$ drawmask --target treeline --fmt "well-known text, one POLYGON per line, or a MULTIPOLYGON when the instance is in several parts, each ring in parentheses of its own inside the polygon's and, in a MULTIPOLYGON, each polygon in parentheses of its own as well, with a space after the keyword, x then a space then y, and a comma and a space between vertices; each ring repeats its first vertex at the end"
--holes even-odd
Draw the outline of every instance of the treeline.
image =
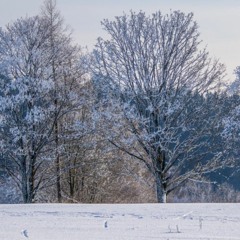
MULTIPOLYGON (((0 29, 0 169, 2 202, 164 202, 190 199, 196 201, 187 190, 192 189, 197 192, 199 184, 224 183, 226 195, 226 183, 231 175, 238 172, 239 111, 239 84, 240 70, 236 69, 236 81, 228 85, 225 79, 225 67, 210 57, 208 51, 202 47, 197 26, 193 19, 193 14, 185 14, 179 11, 172 12, 168 15, 162 15, 160 11, 148 16, 142 12, 116 17, 114 21, 104 20, 102 25, 109 35, 108 40, 99 38, 93 51, 89 53, 73 43, 71 36, 53 0, 46 0, 38 16, 21 18, 0 29), (225 174, 226 181, 215 177, 219 174, 225 174)), ((210 187, 213 194, 216 189, 210 187)))

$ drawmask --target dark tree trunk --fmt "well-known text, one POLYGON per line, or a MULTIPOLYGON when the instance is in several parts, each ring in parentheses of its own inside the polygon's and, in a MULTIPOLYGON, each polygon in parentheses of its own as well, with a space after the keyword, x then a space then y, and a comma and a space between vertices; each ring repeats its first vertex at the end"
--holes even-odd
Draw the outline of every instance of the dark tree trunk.
POLYGON ((160 174, 156 173, 155 181, 156 183, 156 194, 157 202, 160 203, 167 203, 167 195, 166 186, 163 182, 163 180, 161 178, 160 174))
POLYGON ((57 196, 57 200, 60 204, 62 202, 61 185, 60 168, 60 162, 59 149, 58 151, 59 145, 58 128, 58 123, 56 120, 55 127, 55 136, 56 152, 55 164, 56 170, 56 184, 57 196))
POLYGON ((158 150, 159 154, 158 157, 156 161, 155 178, 156 185, 156 189, 157 201, 160 203, 167 203, 167 184, 164 173, 166 162, 166 156, 164 151, 161 151, 160 149, 158 150))
POLYGON ((34 198, 34 166, 33 162, 29 167, 29 170, 27 170, 26 161, 27 158, 25 156, 22 160, 21 169, 22 180, 21 185, 21 189, 23 198, 23 202, 26 203, 32 203, 34 198))

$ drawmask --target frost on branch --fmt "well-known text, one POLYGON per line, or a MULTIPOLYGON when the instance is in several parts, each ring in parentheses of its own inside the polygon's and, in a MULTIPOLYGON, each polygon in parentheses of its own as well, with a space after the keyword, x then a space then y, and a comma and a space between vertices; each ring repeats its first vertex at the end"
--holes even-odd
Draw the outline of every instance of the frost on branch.
POLYGON ((79 97, 80 83, 85 72, 79 67, 80 51, 77 47, 71 44, 70 37, 64 32, 58 31, 53 32, 52 27, 43 15, 29 18, 22 18, 17 20, 11 24, 7 25, 5 29, 0 29, 0 110, 1 121, 0 123, 1 149, 6 163, 5 167, 8 173, 15 181, 20 190, 21 189, 24 202, 32 202, 37 194, 38 190, 43 188, 56 182, 56 177, 52 173, 54 154, 62 149, 60 145, 60 139, 63 135, 59 127, 57 132, 55 127, 66 115, 76 111, 83 102, 79 97), (58 136, 59 144, 54 144, 54 133, 58 136), (54 43, 57 48, 52 48, 54 43))
POLYGON ((225 165, 224 154, 221 144, 216 144, 216 140, 219 136, 221 125, 217 123, 221 117, 222 106, 218 97, 214 92, 219 90, 224 73, 224 66, 211 58, 206 50, 201 48, 197 24, 193 20, 193 14, 187 14, 177 11, 164 16, 161 12, 157 12, 150 16, 146 16, 144 12, 134 13, 117 17, 113 21, 105 20, 101 23, 109 36, 109 41, 99 38, 93 53, 93 64, 92 68, 93 82, 98 96, 102 102, 100 113, 106 124, 108 139, 114 146, 124 151, 145 165, 155 180, 157 200, 164 203, 168 194, 190 178, 200 179, 202 175, 218 169, 225 165))

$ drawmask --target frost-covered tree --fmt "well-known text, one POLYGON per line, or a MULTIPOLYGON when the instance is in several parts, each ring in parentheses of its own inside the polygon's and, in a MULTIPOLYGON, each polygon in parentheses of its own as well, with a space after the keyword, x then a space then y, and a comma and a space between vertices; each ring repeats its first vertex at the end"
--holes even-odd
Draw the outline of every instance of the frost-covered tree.
POLYGON ((54 107, 54 112, 55 116, 62 115, 54 123, 53 139, 54 139, 53 143, 51 146, 52 152, 51 157, 54 161, 53 175, 55 176, 56 190, 56 195, 58 203, 62 201, 62 191, 61 182, 64 180, 60 179, 66 170, 60 168, 65 165, 64 161, 69 161, 71 156, 76 157, 77 153, 71 150, 71 139, 76 143, 76 138, 86 134, 87 129, 81 119, 81 110, 86 107, 88 91, 86 87, 84 87, 85 81, 84 76, 87 70, 83 67, 84 63, 84 57, 79 47, 71 41, 71 33, 65 25, 63 18, 56 5, 56 1, 52 0, 46 0, 41 10, 41 17, 44 23, 49 30, 48 39, 46 43, 46 53, 48 58, 50 78, 53 83, 53 88, 52 103, 54 107), (69 148, 69 152, 65 150, 69 148))
MULTIPOLYGON (((5 159, 9 159, 5 167, 10 175, 13 176, 22 192, 24 202, 32 202, 38 190, 54 182, 60 184, 60 171, 59 158, 64 135, 60 130, 60 123, 64 117, 69 116, 78 110, 83 101, 79 98, 79 90, 83 78, 84 72, 80 64, 80 58, 81 54, 78 48, 72 44, 70 36, 63 30, 60 19, 56 25, 50 22, 47 15, 42 14, 41 16, 26 18, 21 18, 0 31, 0 68, 1 76, 0 111, 1 149, 5 159), (55 160, 55 165, 58 169, 52 173, 51 168, 53 158, 55 160)), ((71 128, 70 123, 64 127, 71 128)), ((58 200, 61 201, 61 196, 58 195, 58 200)))
POLYGON ((8 159, 8 164, 5 165, 8 172, 15 180, 22 192, 24 202, 31 202, 44 177, 41 173, 38 175, 38 170, 43 163, 42 159, 38 161, 42 149, 48 142, 49 137, 52 132, 52 126, 49 121, 54 122, 53 109, 50 103, 53 87, 53 83, 49 77, 49 68, 45 53, 45 44, 47 37, 47 30, 39 17, 28 18, 20 19, 7 26, 5 30, 1 29, 0 34, 0 68, 3 76, 0 81, 1 87, 0 109, 1 119, 0 125, 1 143, 1 147, 4 157, 8 159))
MULTIPOLYGON (((59 108, 61 108, 67 104, 74 105, 74 103, 70 103, 69 98, 69 93, 73 93, 74 88, 79 88, 75 85, 78 84, 77 80, 79 76, 83 74, 81 66, 77 67, 79 58, 79 50, 77 46, 73 45, 71 39, 70 34, 66 28, 65 28, 63 19, 56 5, 56 1, 52 0, 46 0, 43 5, 41 14, 44 21, 46 25, 49 29, 49 36, 47 44, 47 51, 49 59, 50 70, 51 74, 51 79, 54 83, 53 102, 54 106, 54 110, 56 117, 59 113, 59 108)), ((56 189, 58 202, 62 202, 61 189, 60 150, 60 141, 61 130, 60 121, 55 121, 54 126, 54 139, 55 147, 54 151, 56 183, 56 189)))
POLYGON ((222 167, 226 163, 220 146, 212 144, 219 136, 221 109, 218 97, 212 93, 219 90, 221 81, 224 75, 224 66, 211 59, 207 51, 201 48, 201 42, 199 38, 198 26, 193 20, 193 14, 186 14, 176 11, 164 16, 159 11, 150 16, 146 16, 144 12, 126 14, 117 18, 113 21, 105 20, 101 24, 109 35, 108 40, 99 38, 93 53, 92 79, 102 106, 98 105, 102 117, 105 121, 101 122, 102 127, 106 126, 109 141, 114 145, 144 164, 155 179, 157 202, 166 202, 167 195, 189 179, 201 179, 202 175, 222 167))
POLYGON ((228 92, 228 96, 226 99, 226 105, 229 110, 229 114, 224 117, 222 121, 223 121, 224 128, 222 134, 227 144, 226 144, 233 157, 236 161, 237 166, 239 166, 239 162, 238 164, 239 158, 239 145, 240 123, 240 72, 240 67, 237 67, 235 71, 236 78, 231 84, 229 87, 228 92))

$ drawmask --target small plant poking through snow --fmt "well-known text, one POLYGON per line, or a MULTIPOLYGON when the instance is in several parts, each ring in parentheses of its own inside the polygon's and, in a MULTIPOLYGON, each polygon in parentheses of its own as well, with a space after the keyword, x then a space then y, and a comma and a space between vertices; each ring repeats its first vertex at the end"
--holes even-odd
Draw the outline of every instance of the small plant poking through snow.
POLYGON ((104 228, 108 228, 108 222, 106 220, 104 223, 104 228))
POLYGON ((173 231, 170 225, 168 225, 168 229, 169 231, 167 232, 172 233, 181 233, 181 232, 178 225, 176 225, 176 231, 173 231))
POLYGON ((21 233, 24 237, 28 238, 28 233, 26 229, 23 229, 21 232, 21 233))

